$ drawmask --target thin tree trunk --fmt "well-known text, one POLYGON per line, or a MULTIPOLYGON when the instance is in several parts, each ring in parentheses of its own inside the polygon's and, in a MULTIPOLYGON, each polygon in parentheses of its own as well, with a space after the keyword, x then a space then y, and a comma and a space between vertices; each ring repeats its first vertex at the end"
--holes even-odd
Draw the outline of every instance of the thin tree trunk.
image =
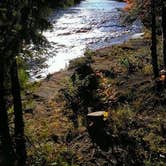
POLYGON ((1 162, 0 165, 2 164, 4 166, 10 166, 14 164, 14 149, 13 151, 12 143, 9 131, 8 122, 8 118, 7 114, 6 103, 4 98, 5 94, 4 83, 4 66, 3 62, 0 62, 0 133, 1 149, 0 148, 2 155, 2 161, 0 161, 1 162))
POLYGON ((164 64, 164 68, 166 68, 166 1, 164 0, 162 0, 162 22, 163 36, 163 56, 164 64))
POLYGON ((16 154, 18 158, 18 166, 24 166, 26 162, 26 145, 24 133, 24 127, 23 114, 21 98, 21 92, 19 80, 18 76, 18 72, 16 58, 13 58, 13 60, 11 66, 11 74, 12 92, 14 104, 14 113, 15 117, 14 121, 15 125, 15 136, 16 150, 16 154))
POLYGON ((151 24, 152 32, 152 44, 151 48, 152 64, 153 68, 154 78, 157 78, 159 76, 158 65, 157 50, 157 46, 156 31, 156 16, 155 11, 156 13, 155 8, 155 0, 151 0, 151 6, 152 22, 152 26, 151 24))

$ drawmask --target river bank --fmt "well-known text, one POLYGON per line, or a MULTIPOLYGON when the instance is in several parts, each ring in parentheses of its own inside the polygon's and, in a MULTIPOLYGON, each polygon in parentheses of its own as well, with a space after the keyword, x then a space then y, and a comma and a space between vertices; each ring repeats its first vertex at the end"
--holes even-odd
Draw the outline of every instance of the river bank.
MULTIPOLYGON (((66 164, 71 165, 71 163, 77 165, 92 165, 96 166, 96 164, 102 165, 106 163, 109 165, 115 165, 119 163, 129 165, 130 162, 134 162, 138 165, 144 165, 151 162, 150 155, 153 159, 154 166, 156 164, 164 165, 166 153, 164 139, 160 126, 165 123, 165 100, 166 102, 165 90, 159 92, 160 94, 155 91, 155 85, 152 76, 152 69, 150 63, 151 59, 150 54, 150 40, 149 35, 145 35, 143 39, 132 39, 122 44, 104 48, 91 52, 92 58, 92 67, 95 72, 99 72, 103 74, 103 78, 100 78, 101 85, 99 89, 105 94, 110 93, 108 96, 105 96, 104 100, 108 105, 103 109, 111 114, 109 121, 109 127, 113 132, 117 139, 120 139, 120 132, 125 131, 128 137, 135 141, 137 146, 133 148, 133 144, 123 145, 113 145, 117 149, 114 151, 105 152, 96 149, 93 145, 88 135, 86 128, 81 125, 77 130, 73 128, 72 122, 66 117, 65 112, 64 102, 63 98, 59 97, 59 90, 65 87, 67 81, 71 76, 75 68, 58 72, 48 77, 42 81, 36 90, 29 94, 29 99, 33 100, 33 115, 30 113, 25 113, 26 123, 26 133, 34 145, 39 144, 37 147, 30 146, 28 150, 29 157, 30 160, 34 156, 39 156, 38 152, 42 153, 43 158, 47 164, 56 163, 60 165, 66 164), (67 144, 66 138, 70 130, 72 133, 71 142, 67 144), (114 77, 113 77, 107 73, 113 73, 114 77), (113 103, 113 107, 110 105, 107 103, 113 103), (131 148, 132 152, 128 151, 128 148, 131 148)), ((71 62, 76 66, 78 60, 71 62)))

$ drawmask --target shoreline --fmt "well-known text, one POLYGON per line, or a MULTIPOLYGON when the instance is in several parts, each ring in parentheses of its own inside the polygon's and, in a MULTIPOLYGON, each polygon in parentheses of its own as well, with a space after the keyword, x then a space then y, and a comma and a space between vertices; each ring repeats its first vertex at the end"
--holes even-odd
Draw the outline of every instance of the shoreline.
MULTIPOLYGON (((110 48, 113 46, 123 45, 125 43, 131 40, 136 39, 143 39, 143 34, 144 36, 145 32, 139 32, 141 33, 136 33, 131 36, 131 37, 124 41, 120 41, 116 43, 109 46, 107 46, 92 50, 90 48, 90 51, 95 52, 110 48)), ((51 73, 47 74, 46 76, 42 78, 43 77, 39 75, 39 78, 36 78, 30 79, 30 82, 34 83, 35 82, 40 82, 46 80, 44 79, 48 80, 48 77, 49 79, 52 75, 56 75, 56 73, 67 71, 70 63, 70 61, 72 61, 79 58, 84 57, 84 55, 83 55, 76 57, 76 58, 69 60, 68 64, 65 68, 61 69, 58 71, 51 73)))

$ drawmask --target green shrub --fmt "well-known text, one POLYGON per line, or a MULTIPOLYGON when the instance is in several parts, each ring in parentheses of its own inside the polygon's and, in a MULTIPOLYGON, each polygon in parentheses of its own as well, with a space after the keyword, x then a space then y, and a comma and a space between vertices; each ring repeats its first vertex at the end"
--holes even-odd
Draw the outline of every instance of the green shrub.
POLYGON ((19 71, 18 70, 20 84, 22 89, 25 89, 28 85, 28 81, 29 77, 26 71, 24 70, 26 69, 20 68, 19 71))
POLYGON ((112 115, 111 119, 113 119, 110 121, 113 121, 114 129, 117 132, 121 130, 121 129, 125 129, 126 130, 128 125, 130 125, 130 123, 135 114, 132 109, 128 106, 126 106, 123 108, 121 107, 116 110, 111 111, 111 115, 112 115))
POLYGON ((134 72, 136 67, 135 66, 133 62, 128 58, 126 57, 127 58, 122 58, 120 62, 126 69, 128 73, 133 73, 134 72))
POLYGON ((98 81, 96 76, 91 66, 91 58, 88 56, 80 58, 79 58, 75 60, 70 63, 70 69, 71 67, 74 71, 71 77, 66 85, 66 88, 60 90, 62 96, 66 103, 66 108, 67 108, 73 111, 71 112, 68 111, 69 116, 73 123, 75 127, 78 127, 78 116, 85 117, 88 112, 88 107, 93 107, 97 99, 96 90, 98 86, 98 81))

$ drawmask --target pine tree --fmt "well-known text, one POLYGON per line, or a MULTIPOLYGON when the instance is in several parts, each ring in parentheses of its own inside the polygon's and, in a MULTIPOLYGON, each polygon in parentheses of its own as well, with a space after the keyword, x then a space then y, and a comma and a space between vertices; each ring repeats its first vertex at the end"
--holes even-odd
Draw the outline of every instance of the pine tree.
MULTIPOLYGON (((22 107, 21 96, 21 90, 18 76, 17 57, 21 55, 22 50, 25 45, 33 43, 38 48, 42 47, 46 42, 45 38, 42 35, 42 31, 46 29, 50 26, 49 22, 47 21, 47 17, 49 12, 47 0, 13 0, 9 1, 3 0, 0 3, 0 46, 1 44, 0 51, 0 58, 1 62, 10 68, 12 96, 13 96, 14 114, 14 120, 15 134, 14 132, 15 147, 17 166, 24 166, 26 163, 26 149, 24 131, 23 111, 22 107), (5 62, 3 60, 5 56, 5 62)), ((12 150, 12 143, 10 140, 9 128, 8 126, 7 111, 5 108, 5 101, 3 93, 5 88, 3 87, 5 79, 4 80, 3 74, 6 72, 1 65, 0 72, 1 76, 0 77, 1 81, 0 89, 1 93, 0 102, 0 123, 1 135, 0 140, 2 143, 2 152, 4 155, 4 161, 3 165, 6 166, 5 161, 9 163, 14 155, 10 153, 14 150, 12 150)), ((13 163, 12 163, 8 165, 13 165, 13 163)))
POLYGON ((16 59, 13 58, 13 61, 11 65, 11 76, 12 92, 14 107, 14 117, 15 117, 14 121, 15 127, 14 134, 15 138, 16 150, 17 160, 18 166, 22 166, 26 164, 26 147, 25 143, 24 128, 23 112, 21 98, 21 92, 19 80, 18 75, 18 69, 16 59))
POLYGON ((162 2, 162 27, 163 33, 162 31, 163 35, 163 54, 164 66, 166 69, 166 1, 164 0, 162 2))
POLYGON ((2 150, 2 161, 0 161, 0 165, 9 166, 11 166, 14 162, 14 151, 12 145, 12 143, 9 131, 8 120, 6 105, 5 96, 4 77, 4 62, 2 57, 0 56, 1 59, 0 64, 0 146, 2 147, 1 152, 2 150))
POLYGON ((152 62, 153 70, 154 78, 157 78, 159 76, 158 65, 157 50, 157 46, 156 31, 156 16, 155 11, 156 13, 155 6, 155 0, 151 0, 151 10, 152 20, 151 24, 152 32, 152 41, 151 50, 152 62))

